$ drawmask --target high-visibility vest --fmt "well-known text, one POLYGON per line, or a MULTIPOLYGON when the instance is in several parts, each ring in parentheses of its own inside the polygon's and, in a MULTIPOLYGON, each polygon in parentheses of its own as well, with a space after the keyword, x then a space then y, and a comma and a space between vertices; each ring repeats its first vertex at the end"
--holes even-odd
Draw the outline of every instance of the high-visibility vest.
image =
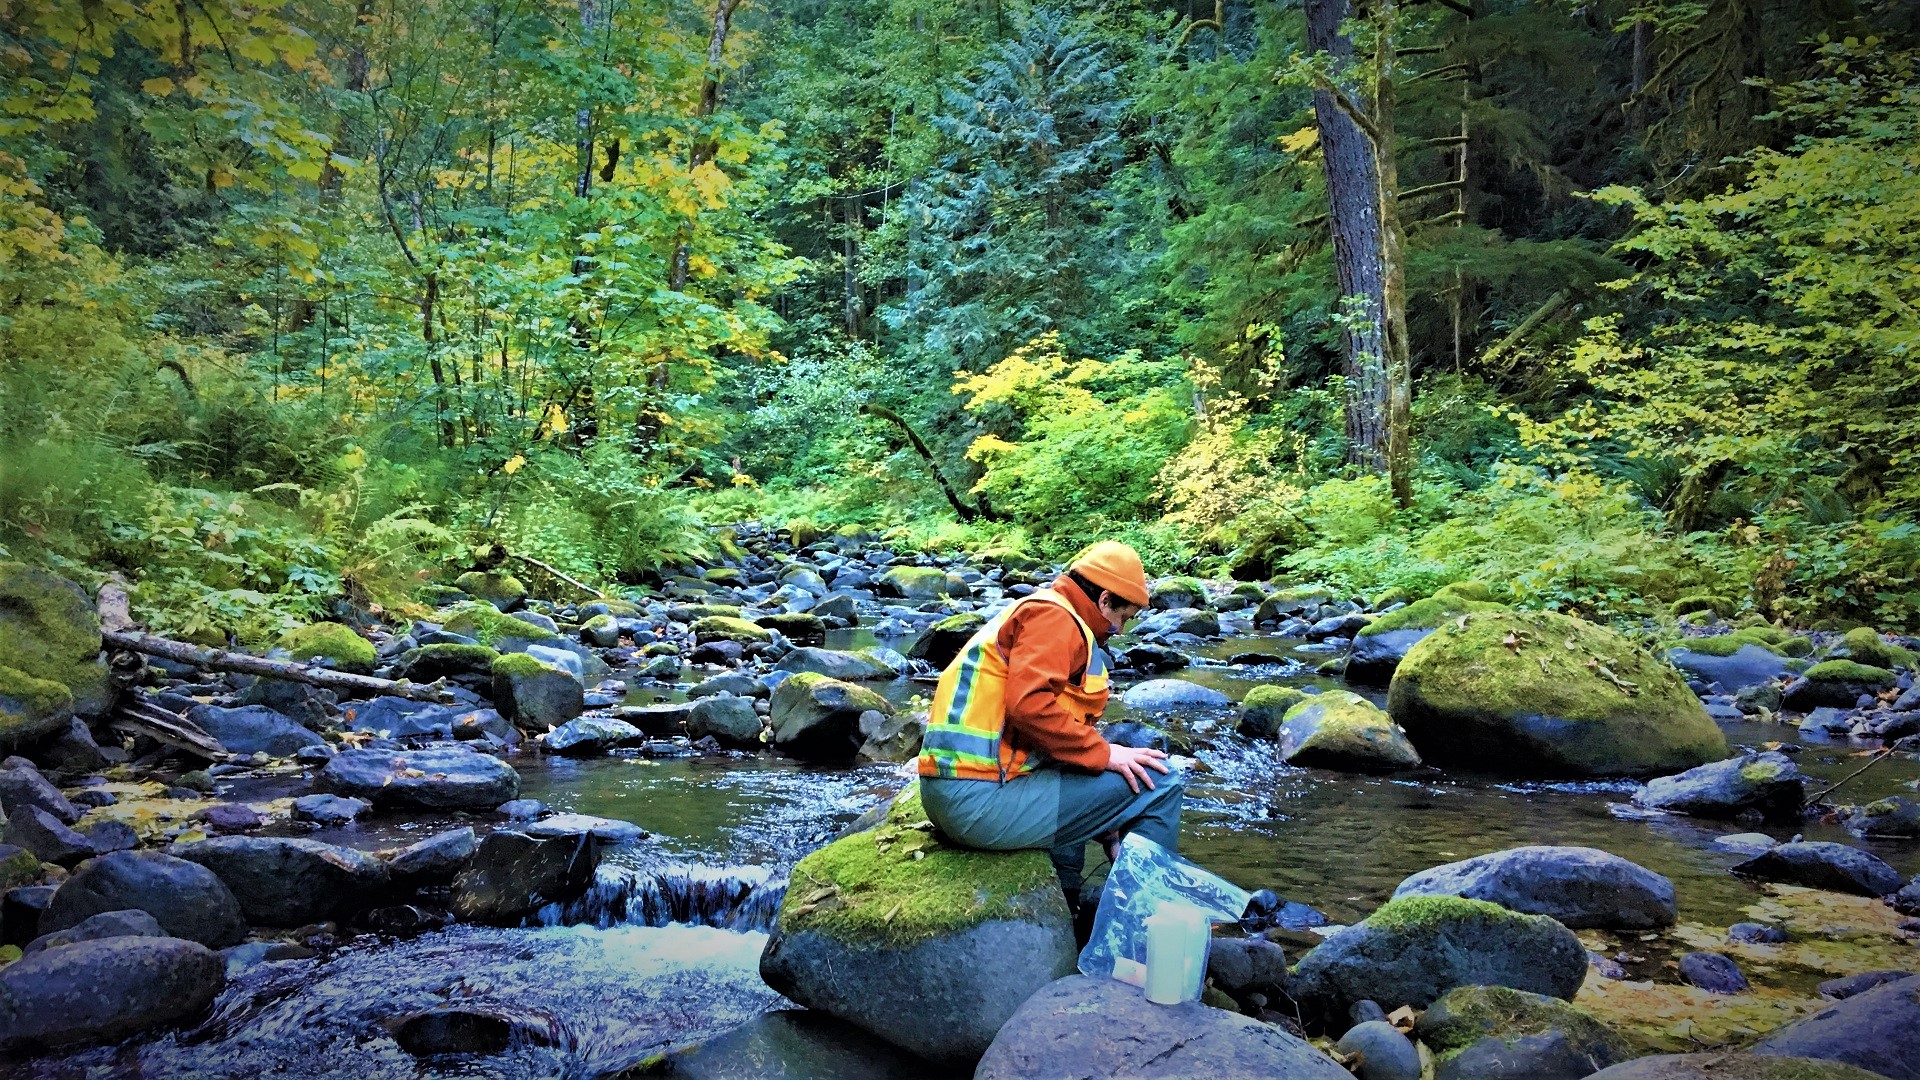
POLYGON ((992 619, 971 638, 939 678, 917 767, 920 776, 1004 781, 1037 768, 1047 757, 1041 750, 1016 746, 1005 734, 1008 663, 996 641, 1003 625, 1022 605, 1032 603, 1052 603, 1068 613, 1083 634, 1089 659, 1079 686, 1067 685, 1056 697, 1063 710, 1088 725, 1097 721, 1107 704, 1109 675, 1106 660, 1093 632, 1065 596, 1045 588, 1019 600, 992 619))

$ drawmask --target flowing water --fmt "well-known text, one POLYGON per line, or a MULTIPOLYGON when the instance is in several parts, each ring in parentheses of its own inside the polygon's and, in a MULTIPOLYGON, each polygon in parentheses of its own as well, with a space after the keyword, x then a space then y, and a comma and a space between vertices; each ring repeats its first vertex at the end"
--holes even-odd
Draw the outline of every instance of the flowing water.
MULTIPOLYGON (((57 1077, 587 1077, 632 1071, 677 1048, 708 1044, 657 1068, 679 1076, 933 1077, 937 1073, 829 1019, 797 1012, 759 981, 756 963, 793 862, 907 782, 901 766, 819 768, 767 756, 733 754, 709 757, 519 758, 523 794, 562 810, 630 820, 650 837, 611 856, 587 897, 545 910, 525 929, 457 927, 404 940, 365 938, 320 959, 257 964, 229 985, 210 1020, 192 1032, 23 1064, 17 1075, 57 1077), (450 1030, 478 1054, 436 1055, 435 1033, 450 1030)), ((1521 844, 1574 844, 1604 848, 1668 876, 1677 886, 1682 921, 1725 927, 1760 897, 1757 888, 1726 873, 1742 857, 1713 841, 1747 826, 1634 814, 1624 806, 1633 783, 1525 783, 1431 770, 1388 778, 1284 767, 1271 745, 1233 735, 1230 718, 1202 714, 1183 725, 1199 742, 1188 784, 1182 853, 1248 889, 1265 887, 1321 910, 1336 924, 1361 919, 1408 874, 1445 862, 1521 844)), ((1201 651, 1204 665, 1176 674, 1239 698, 1255 684, 1338 685, 1310 673, 1325 653, 1276 638, 1241 638, 1201 651), (1229 665, 1224 657, 1267 652, 1266 663, 1229 665)), ((408 841, 461 821, 457 816, 359 824, 310 835, 366 849, 408 841)), ((1905 757, 1885 760, 1846 788, 1853 802, 1908 790, 1920 769, 1905 757)), ((1797 760, 1808 774, 1830 783, 1859 767, 1859 747, 1826 742, 1808 746, 1797 760)), ((1726 729, 1738 745, 1798 740, 1790 725, 1742 724, 1726 729)), ((1863 845, 1909 874, 1920 871, 1920 853, 1900 844, 1863 845)), ((1770 834, 1855 842, 1832 823, 1809 822, 1770 834)), ((928 689, 904 680, 877 688, 902 703, 928 689)), ((840 649, 876 643, 857 632, 829 642, 840 649)), ((1131 718, 1117 697, 1108 719, 1131 718)))

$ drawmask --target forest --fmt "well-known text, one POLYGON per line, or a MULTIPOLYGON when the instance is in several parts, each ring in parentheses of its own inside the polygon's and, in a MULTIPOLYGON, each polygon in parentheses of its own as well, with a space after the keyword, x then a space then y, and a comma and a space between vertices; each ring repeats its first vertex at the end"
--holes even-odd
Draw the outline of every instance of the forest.
POLYGON ((143 621, 189 640, 257 645, 348 608, 407 612, 425 584, 495 544, 590 583, 635 583, 725 549, 731 522, 878 537, 909 551, 1013 551, 1055 560, 1100 537, 1133 543, 1154 572, 1326 582, 1350 595, 1423 596, 1452 581, 1489 581, 1504 600, 1620 623, 1711 610, 1819 629, 1920 627, 1920 80, 1920 7, 1905 0, 1330 0, 1025 4, 1014 0, 182 0, 16 0, 0 6, 0 552, 93 584, 118 574, 143 621))

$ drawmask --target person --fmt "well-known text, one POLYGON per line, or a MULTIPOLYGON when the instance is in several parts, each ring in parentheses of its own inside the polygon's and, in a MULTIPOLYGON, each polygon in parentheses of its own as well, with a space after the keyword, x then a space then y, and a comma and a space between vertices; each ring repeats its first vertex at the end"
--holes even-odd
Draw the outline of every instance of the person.
POLYGON ((1160 750, 1108 743, 1096 726, 1108 700, 1108 666, 1101 645, 1150 602, 1140 556, 1126 544, 1105 540, 1086 549, 1049 588, 1037 590, 1004 609, 969 640, 939 678, 917 767, 925 811, 939 831, 963 846, 989 850, 1046 849, 1070 903, 1078 906, 1087 842, 1099 838, 1112 859, 1120 836, 1134 831, 1172 851, 1177 847, 1183 783, 1160 750))

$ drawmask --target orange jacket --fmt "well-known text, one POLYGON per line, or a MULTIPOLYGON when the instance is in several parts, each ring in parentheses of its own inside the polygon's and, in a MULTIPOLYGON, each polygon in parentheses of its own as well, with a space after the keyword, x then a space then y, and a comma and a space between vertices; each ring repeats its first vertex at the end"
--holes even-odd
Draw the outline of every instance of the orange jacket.
MULTIPOLYGON (((1052 604, 1031 603, 1018 609, 1000 630, 997 642, 1008 663, 1005 712, 1007 725, 1021 744, 1032 747, 1063 763, 1097 771, 1107 768, 1111 748, 1094 725, 1075 719, 1060 706, 1057 697, 1086 671, 1090 658, 1082 631, 1065 612, 1052 604)), ((1094 602, 1066 575, 1056 579, 1051 587, 1066 599, 1103 644, 1111 634, 1111 627, 1094 602)))

